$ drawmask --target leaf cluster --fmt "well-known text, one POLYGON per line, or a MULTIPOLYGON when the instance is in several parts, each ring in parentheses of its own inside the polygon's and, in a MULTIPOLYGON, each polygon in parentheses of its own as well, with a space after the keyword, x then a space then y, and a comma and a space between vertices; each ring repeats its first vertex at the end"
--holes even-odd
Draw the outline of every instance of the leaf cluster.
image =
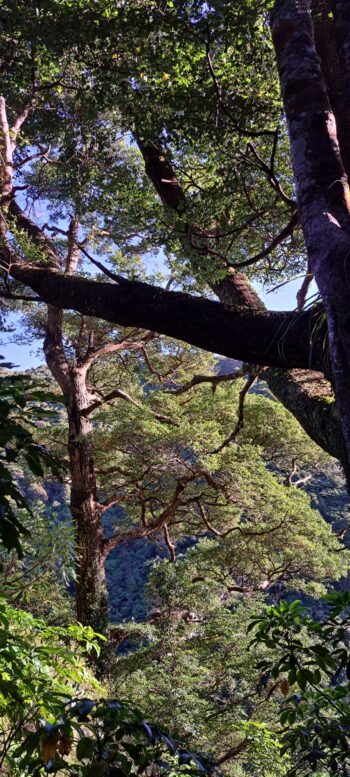
POLYGON ((260 663, 262 674, 259 687, 266 690, 272 682, 278 687, 285 698, 281 706, 280 717, 283 751, 293 753, 294 767, 289 771, 290 776, 314 774, 317 769, 328 775, 348 774, 349 765, 349 733, 350 729, 349 704, 350 655, 349 648, 349 612, 350 596, 348 592, 333 592, 325 597, 327 612, 319 622, 311 618, 297 600, 289 604, 284 601, 270 608, 261 616, 254 616, 248 629, 256 631, 251 645, 265 645, 272 655, 260 663))
POLYGON ((48 408, 43 409, 42 402, 57 402, 57 396, 43 391, 25 375, 12 375, 0 378, 0 536, 3 544, 7 550, 16 549, 21 558, 22 553, 21 538, 29 533, 15 511, 13 505, 19 508, 30 511, 27 501, 17 485, 12 473, 13 466, 23 459, 34 477, 44 477, 45 470, 49 469, 56 477, 61 478, 61 471, 58 463, 50 453, 48 449, 35 441, 33 432, 40 418, 56 415, 56 412, 48 408))

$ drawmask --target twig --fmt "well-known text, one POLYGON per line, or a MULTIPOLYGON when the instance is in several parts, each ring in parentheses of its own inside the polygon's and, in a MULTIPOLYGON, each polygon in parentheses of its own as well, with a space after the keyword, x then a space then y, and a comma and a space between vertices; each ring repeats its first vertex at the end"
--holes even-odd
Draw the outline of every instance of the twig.
POLYGON ((256 160, 261 171, 265 173, 269 182, 274 190, 275 190, 283 201, 294 209, 298 206, 295 200, 287 195, 284 191, 274 172, 273 166, 274 164, 274 159, 276 150, 274 150, 271 158, 272 164, 268 165, 266 163, 259 154, 252 143, 248 143, 248 150, 252 152, 256 160))
POLYGON ((293 213, 291 218, 287 225, 282 229, 262 251, 245 261, 230 263, 230 265, 236 269, 239 268, 251 266, 270 254, 270 253, 288 237, 291 235, 298 224, 299 218, 298 212, 297 211, 293 213))

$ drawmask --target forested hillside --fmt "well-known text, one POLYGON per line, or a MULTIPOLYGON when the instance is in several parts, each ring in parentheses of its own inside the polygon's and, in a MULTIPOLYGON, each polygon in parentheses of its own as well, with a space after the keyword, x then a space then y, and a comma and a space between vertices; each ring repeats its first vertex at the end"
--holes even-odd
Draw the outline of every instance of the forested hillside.
POLYGON ((350 541, 349 518, 350 450, 350 349, 348 260, 350 253, 350 17, 346 0, 4 0, 0 12, 0 348, 6 349, 0 373, 0 773, 12 777, 52 775, 83 777, 191 777, 347 777, 350 773, 350 541), (39 353, 42 367, 14 368, 11 340, 39 353), (270 311, 264 302, 274 290, 284 309, 270 311))
MULTIPOLYGON (((115 623, 131 620, 141 621, 146 615, 148 607, 145 587, 155 559, 165 558, 168 553, 164 539, 161 534, 154 540, 141 539, 127 541, 113 550, 106 563, 106 572, 109 595, 110 620, 115 623)), ((289 478, 308 494, 311 500, 310 504, 332 528, 333 532, 339 535, 345 547, 350 544, 348 496, 340 466, 330 459, 324 458, 313 470, 301 472, 297 469, 293 472, 293 463, 291 463, 291 472, 286 468, 287 462, 279 462, 277 470, 281 479, 289 478)), ((71 523, 70 511, 67 507, 67 487, 56 482, 48 481, 40 485, 30 486, 28 482, 22 484, 22 488, 30 500, 35 499, 43 502, 43 508, 48 518, 55 516, 55 520, 71 523)), ((113 526, 123 520, 123 503, 110 508, 104 519, 104 528, 107 536, 113 534, 113 526)), ((241 367, 241 363, 226 359, 213 368, 216 375, 230 375, 241 367)), ((198 540, 189 535, 177 540, 177 553, 181 555, 198 540)), ((251 389, 253 393, 273 400, 266 383, 260 381, 251 389)), ((344 577, 334 584, 336 588, 347 589, 346 560, 344 566, 344 577)), ((41 369, 36 373, 32 373, 33 377, 48 375, 41 369)), ((210 537, 212 533, 204 527, 203 534, 210 537)), ((296 594, 304 600, 304 595, 300 591, 296 594)), ((317 599, 313 603, 313 610, 317 609, 317 599)))

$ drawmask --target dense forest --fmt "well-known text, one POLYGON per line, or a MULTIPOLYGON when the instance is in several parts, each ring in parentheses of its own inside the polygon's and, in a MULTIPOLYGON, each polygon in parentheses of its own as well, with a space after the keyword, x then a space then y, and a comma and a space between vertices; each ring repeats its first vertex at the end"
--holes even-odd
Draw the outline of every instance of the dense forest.
POLYGON ((0 363, 0 774, 21 777, 51 774, 90 777, 209 775, 216 777, 326 777, 350 775, 350 532, 349 520, 350 446, 350 366, 348 258, 350 254, 350 13, 345 0, 3 0, 0 12, 0 279, 2 347, 8 355, 0 363), (14 329, 21 344, 41 350, 41 367, 19 368, 7 347, 14 329), (287 310, 269 310, 259 294, 281 289, 287 310))

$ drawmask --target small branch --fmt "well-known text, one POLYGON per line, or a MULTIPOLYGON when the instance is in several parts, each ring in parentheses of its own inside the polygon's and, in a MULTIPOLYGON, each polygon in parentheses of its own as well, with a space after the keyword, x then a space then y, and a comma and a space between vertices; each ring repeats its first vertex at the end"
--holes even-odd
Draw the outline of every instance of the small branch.
POLYGON ((0 297, 5 298, 3 299, 8 299, 27 302, 43 302, 43 299, 37 296, 36 297, 28 295, 23 294, 21 295, 17 294, 15 295, 10 292, 12 291, 3 292, 5 291, 0 291, 0 297))
POLYGON ((158 379, 160 383, 163 381, 164 376, 153 368, 149 358, 148 352, 145 346, 143 346, 142 351, 145 361, 149 371, 152 375, 155 375, 158 379))
POLYGON ((96 266, 102 271, 102 273, 119 284, 126 283, 126 279, 122 276, 112 272, 100 262, 91 256, 91 254, 87 251, 82 243, 77 243, 78 247, 87 258, 96 266))
POLYGON ((164 539, 169 551, 170 557, 171 562, 175 562, 176 558, 176 547, 174 543, 172 541, 169 532, 168 527, 169 526, 165 523, 163 527, 163 531, 164 539))
POLYGON ((292 482, 292 485, 296 487, 302 485, 303 485, 308 482, 314 477, 312 476, 314 475, 311 474, 292 482))
POLYGON ((85 356, 81 361, 81 366, 89 367, 99 358, 104 355, 117 352, 122 350, 139 349, 143 349, 143 342, 125 339, 117 343, 110 343, 97 349, 93 349, 93 344, 90 345, 85 356))
POLYGON ((288 237, 291 235, 298 224, 299 220, 299 215, 297 211, 291 215, 292 216, 288 223, 272 240, 263 250, 251 258, 241 262, 230 263, 230 265, 236 269, 251 266, 270 254, 270 253, 288 237))
POLYGON ((35 103, 35 93, 33 90, 32 96, 30 100, 23 109, 21 114, 17 118, 11 128, 12 150, 15 149, 17 137, 21 127, 27 118, 35 103))
POLYGON ((197 504, 201 517, 201 518, 208 529, 213 534, 218 537, 222 537, 222 533, 214 527, 212 525, 209 521, 206 514, 205 509, 200 500, 200 499, 197 500, 197 504))
POLYGON ((35 244, 41 249, 47 258, 50 266, 56 269, 60 269, 61 265, 60 257, 53 242, 48 238, 40 227, 38 227, 20 207, 14 198, 10 200, 9 207, 9 214, 19 228, 24 230, 28 237, 32 239, 35 244))
MULTIPOLYGON (((80 412, 83 416, 87 417, 98 408, 104 404, 118 398, 122 399, 130 403, 142 411, 143 409, 142 404, 133 399, 128 393, 120 389, 115 389, 100 399, 93 402, 90 406, 80 412)), ((168 416, 154 411, 150 410, 151 414, 158 420, 162 422, 177 426, 176 422, 168 416)))
POLYGON ((217 385, 223 382, 228 382, 242 377, 247 373, 244 365, 243 367, 225 375, 215 375, 213 376, 196 374, 191 380, 175 389, 166 390, 165 393, 175 395, 180 395, 188 391, 195 386, 204 383, 210 383, 212 386, 212 391, 215 392, 217 385))
POLYGON ((292 479, 294 474, 296 474, 298 468, 297 467, 297 463, 295 458, 293 458, 292 461, 292 469, 288 474, 285 479, 284 484, 285 486, 290 487, 292 484, 292 479))
POLYGON ((303 282, 296 296, 297 306, 297 311, 302 311, 304 308, 308 291, 314 277, 314 274, 310 270, 309 264, 308 266, 308 271, 304 278, 303 282))
POLYGON ((247 737, 237 745, 231 748, 219 759, 216 762, 217 765, 220 765, 235 757, 245 750, 249 743, 249 739, 247 737))
POLYGON ((0 95, 0 108, 1 158, 1 164, 2 170, 0 178, 1 182, 1 194, 5 197, 10 196, 12 190, 13 176, 13 154, 10 131, 7 115, 5 98, 0 95))
POLYGON ((101 514, 103 514, 112 507, 117 504, 120 503, 120 496, 117 498, 112 498, 106 502, 104 503, 99 503, 99 508, 101 512, 101 514))
POLYGON ((241 390, 239 395, 238 416, 237 422, 232 432, 221 444, 218 448, 215 449, 210 453, 215 454, 220 452, 232 442, 235 440, 239 432, 243 428, 244 422, 244 402, 247 394, 256 381, 263 368, 261 367, 257 367, 252 372, 241 390))
POLYGON ((253 143, 249 143, 248 148, 253 154, 256 160, 261 171, 265 173, 269 182, 273 188, 284 202, 288 205, 293 207, 294 210, 297 206, 297 202, 293 199, 286 195, 280 183, 276 177, 273 168, 274 160, 276 149, 274 149, 273 154, 271 158, 272 162, 272 166, 265 163, 256 150, 253 143))
POLYGON ((297 460, 294 457, 292 460, 292 469, 290 473, 286 477, 284 481, 284 485, 288 487, 293 486, 297 487, 304 484, 308 482, 313 478, 313 473, 300 478, 295 481, 293 478, 298 472, 297 460))
POLYGON ((163 529, 164 525, 168 523, 175 514, 178 508, 185 503, 181 498, 187 484, 187 480, 177 482, 173 496, 168 505, 153 522, 152 524, 132 529, 104 540, 103 547, 103 554, 106 559, 110 552, 118 545, 131 539, 137 539, 147 537, 154 534, 163 529))
POLYGON ((42 158, 46 156, 50 151, 51 150, 51 146, 50 145, 45 148, 47 149, 42 149, 37 153, 30 155, 18 162, 18 163, 14 164, 14 169, 17 170, 19 169, 30 162, 38 158, 42 158))
POLYGON ((65 271, 68 275, 72 275, 76 270, 79 261, 80 253, 80 249, 78 245, 77 240, 79 229, 79 222, 77 218, 73 217, 70 222, 67 235, 68 243, 68 248, 65 266, 65 271))
POLYGON ((143 486, 141 482, 137 482, 138 492, 138 497, 141 504, 141 522, 144 527, 148 527, 147 512, 147 502, 143 486))
POLYGON ((130 403, 139 409, 142 409, 142 405, 141 405, 135 400, 126 392, 120 389, 115 389, 100 399, 94 402, 88 407, 80 412, 81 414, 86 417, 90 415, 91 413, 102 405, 116 398, 120 398, 130 403))

